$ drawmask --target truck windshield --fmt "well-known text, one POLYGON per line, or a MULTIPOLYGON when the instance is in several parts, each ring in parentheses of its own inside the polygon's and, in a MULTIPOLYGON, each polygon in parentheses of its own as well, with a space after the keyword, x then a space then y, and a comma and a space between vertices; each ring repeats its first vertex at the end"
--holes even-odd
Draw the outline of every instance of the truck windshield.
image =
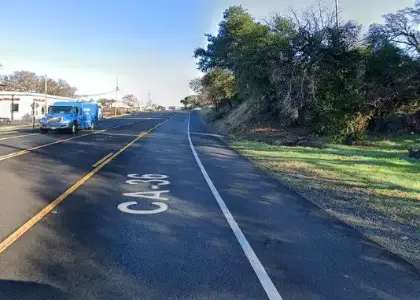
POLYGON ((50 107, 49 108, 49 113, 75 113, 76 111, 75 107, 71 106, 52 106, 50 107))

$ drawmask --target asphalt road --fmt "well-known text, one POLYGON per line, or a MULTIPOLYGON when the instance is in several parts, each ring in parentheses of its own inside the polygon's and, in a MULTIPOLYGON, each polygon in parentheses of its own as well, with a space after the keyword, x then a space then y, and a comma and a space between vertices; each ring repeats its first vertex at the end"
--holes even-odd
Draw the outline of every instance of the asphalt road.
POLYGON ((196 112, 164 112, 160 113, 146 113, 102 121, 96 131, 81 131, 75 136, 57 133, 45 135, 24 131, 0 135, 0 299, 341 299, 420 299, 420 276, 417 270, 396 256, 364 238, 357 232, 331 217, 241 158, 210 131, 196 112))

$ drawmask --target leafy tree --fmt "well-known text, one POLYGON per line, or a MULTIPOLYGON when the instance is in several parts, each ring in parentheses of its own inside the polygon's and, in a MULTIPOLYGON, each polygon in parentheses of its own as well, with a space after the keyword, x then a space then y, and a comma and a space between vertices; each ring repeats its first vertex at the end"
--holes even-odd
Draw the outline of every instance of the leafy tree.
POLYGON ((199 107, 200 105, 200 97, 197 95, 190 95, 181 100, 180 103, 183 104, 185 109, 189 107, 192 108, 199 107))
POLYGON ((210 71, 203 76, 202 81, 202 85, 205 91, 206 95, 210 100, 217 110, 218 110, 222 101, 227 101, 232 109, 232 104, 231 99, 235 96, 236 92, 236 84, 234 75, 225 69, 215 68, 210 71))
POLYGON ((198 77, 193 79, 189 82, 189 86, 195 93, 200 94, 202 92, 202 88, 201 77, 198 77))
POLYGON ((183 98, 185 99, 180 100, 180 103, 183 104, 185 109, 186 109, 189 103, 188 102, 187 97, 183 98))

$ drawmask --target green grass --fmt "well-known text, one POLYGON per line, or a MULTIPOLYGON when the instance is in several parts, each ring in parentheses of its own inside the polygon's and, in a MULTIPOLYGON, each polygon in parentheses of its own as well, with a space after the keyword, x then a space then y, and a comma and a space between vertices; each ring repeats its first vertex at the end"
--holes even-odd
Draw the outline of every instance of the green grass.
POLYGON ((408 157, 408 148, 420 144, 420 134, 382 139, 371 139, 363 141, 357 146, 349 146, 333 144, 328 144, 323 149, 303 147, 291 147, 270 145, 262 142, 254 142, 243 140, 234 140, 230 144, 244 155, 252 160, 258 165, 270 171, 273 175, 299 192, 315 197, 320 201, 324 201, 323 206, 355 211, 359 212, 364 209, 374 213, 384 219, 389 219, 415 227, 420 229, 420 161, 408 157))

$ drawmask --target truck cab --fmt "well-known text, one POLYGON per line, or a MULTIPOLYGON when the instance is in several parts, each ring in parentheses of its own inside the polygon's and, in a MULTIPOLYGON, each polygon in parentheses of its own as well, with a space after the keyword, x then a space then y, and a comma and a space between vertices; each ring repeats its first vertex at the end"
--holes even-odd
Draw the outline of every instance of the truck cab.
POLYGON ((40 121, 40 129, 41 133, 46 133, 49 131, 57 131, 61 130, 70 132, 74 134, 81 129, 94 129, 99 119, 99 111, 98 104, 94 103, 72 102, 57 102, 48 108, 47 114, 40 121))

